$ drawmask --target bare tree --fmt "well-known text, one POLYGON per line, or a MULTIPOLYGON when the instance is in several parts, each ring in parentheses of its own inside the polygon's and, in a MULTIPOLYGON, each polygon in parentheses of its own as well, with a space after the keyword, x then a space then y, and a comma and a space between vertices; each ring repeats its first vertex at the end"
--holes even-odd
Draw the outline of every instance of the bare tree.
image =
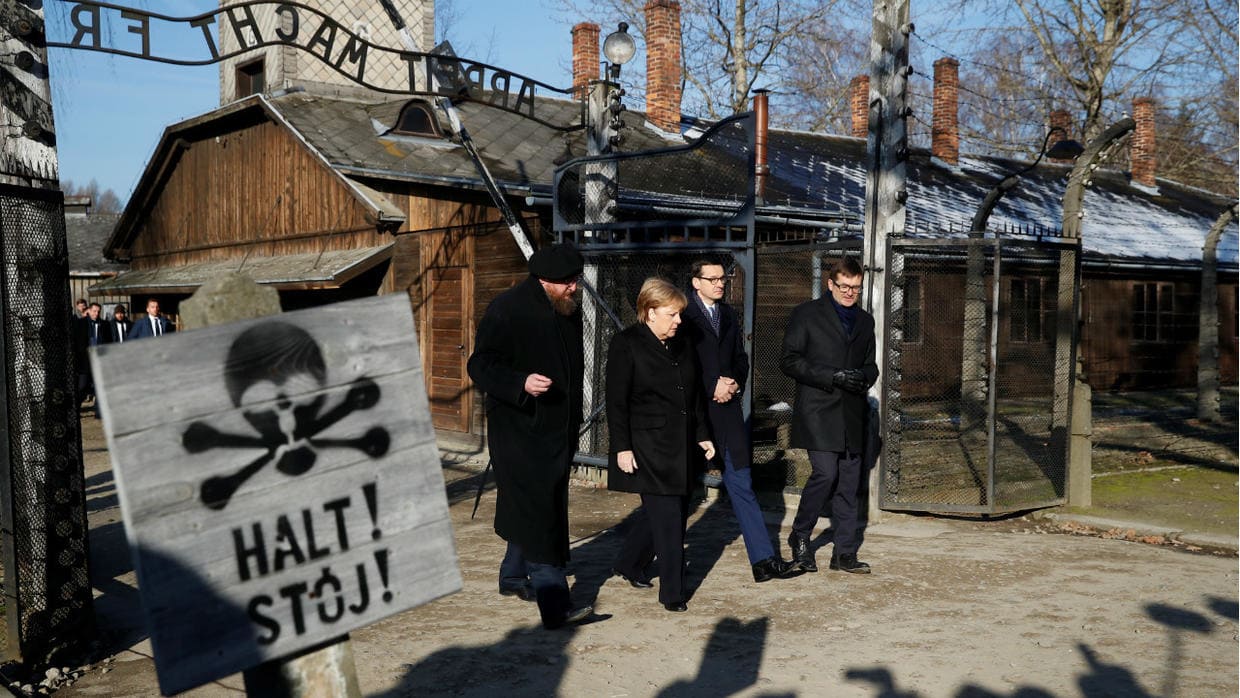
MULTIPOLYGON (((817 50, 808 37, 826 37, 827 45, 841 46, 846 42, 838 38, 837 23, 827 19, 845 4, 856 4, 856 0, 681 0, 683 109, 712 119, 749 109, 749 94, 757 85, 774 91, 777 97, 798 94, 811 77, 802 60, 817 54, 817 60, 834 55, 832 49, 817 50)), ((582 21, 596 21, 607 35, 621 20, 629 23, 632 32, 645 39, 644 0, 606 0, 588 3, 583 0, 557 0, 561 17, 570 25, 582 21)), ((644 93, 644 75, 631 69, 623 74, 628 92, 640 98, 644 93)), ((811 124, 814 120, 799 113, 791 118, 776 110, 772 115, 773 122, 784 123, 793 120, 811 124)), ((851 39, 864 48, 863 33, 851 39)), ((841 84, 847 85, 850 74, 841 84)))
POLYGON ((89 197, 91 201, 90 209, 91 213, 120 213, 125 205, 117 194, 110 188, 101 191, 97 180, 92 178, 88 184, 79 186, 71 180, 63 180, 60 185, 64 196, 82 196, 89 197))

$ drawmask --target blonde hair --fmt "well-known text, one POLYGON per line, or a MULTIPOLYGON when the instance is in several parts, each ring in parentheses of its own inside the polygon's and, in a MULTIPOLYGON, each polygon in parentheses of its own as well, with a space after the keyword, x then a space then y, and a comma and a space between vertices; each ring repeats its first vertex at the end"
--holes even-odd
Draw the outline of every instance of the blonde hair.
POLYGON ((687 306, 688 301, 686 295, 674 285, 666 280, 658 277, 650 277, 643 282, 637 300, 637 314, 640 322, 647 323, 650 310, 668 306, 675 306, 678 312, 687 306))

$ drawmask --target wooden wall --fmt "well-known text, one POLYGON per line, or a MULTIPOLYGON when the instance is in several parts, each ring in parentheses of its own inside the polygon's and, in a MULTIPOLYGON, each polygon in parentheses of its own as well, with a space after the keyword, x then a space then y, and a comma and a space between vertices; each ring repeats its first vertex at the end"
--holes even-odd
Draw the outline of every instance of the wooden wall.
POLYGON ((390 236, 379 232, 368 218, 368 212, 338 177, 284 128, 268 121, 189 143, 173 158, 167 178, 157 192, 130 250, 134 270, 250 255, 267 256, 368 247, 392 242, 390 236))

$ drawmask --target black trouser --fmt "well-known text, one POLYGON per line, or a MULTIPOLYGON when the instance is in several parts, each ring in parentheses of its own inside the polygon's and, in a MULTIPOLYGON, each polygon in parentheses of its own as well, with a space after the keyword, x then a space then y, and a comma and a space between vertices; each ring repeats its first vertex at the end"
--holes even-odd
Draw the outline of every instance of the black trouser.
POLYGON ((804 487, 792 528, 793 533, 808 539, 829 496, 831 500, 831 519, 834 547, 833 556, 857 553, 859 548, 858 531, 858 493, 860 484, 861 454, 808 450, 812 471, 804 487))
POLYGON ((683 547, 686 518, 686 497, 682 495, 641 494, 642 508, 636 513, 630 530, 614 566, 617 571, 630 576, 640 576, 656 555, 659 561, 659 587, 658 598, 661 603, 675 603, 685 601, 683 547))

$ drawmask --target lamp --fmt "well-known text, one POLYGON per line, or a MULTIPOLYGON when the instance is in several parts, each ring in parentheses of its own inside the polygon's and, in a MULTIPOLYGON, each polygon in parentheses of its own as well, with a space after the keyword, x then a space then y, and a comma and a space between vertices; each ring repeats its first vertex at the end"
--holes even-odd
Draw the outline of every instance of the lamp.
POLYGON ((613 32, 606 37, 603 44, 603 53, 608 62, 607 71, 607 78, 611 81, 618 80, 621 65, 625 64, 632 59, 636 51, 636 45, 634 40, 628 33, 629 24, 625 22, 620 22, 617 31, 613 32))

